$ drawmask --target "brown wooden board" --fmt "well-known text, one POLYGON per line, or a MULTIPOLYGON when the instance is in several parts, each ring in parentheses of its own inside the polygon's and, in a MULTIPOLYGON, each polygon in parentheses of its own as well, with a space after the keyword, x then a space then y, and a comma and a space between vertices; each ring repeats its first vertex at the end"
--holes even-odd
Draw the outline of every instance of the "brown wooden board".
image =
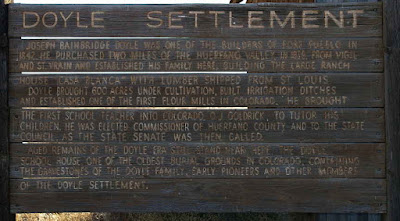
POLYGON ((320 36, 343 37, 382 37, 382 10, 381 3, 342 3, 339 8, 336 4, 281 4, 267 3, 260 5, 145 5, 37 5, 24 5, 14 4, 10 6, 10 26, 9 31, 11 37, 30 36, 55 36, 59 37, 78 36, 84 37, 91 36, 109 37, 166 36, 174 37, 178 36, 185 37, 230 37, 234 36, 253 37, 265 37, 272 36, 276 37, 311 36, 316 37, 320 36), (293 11, 294 26, 290 21, 282 28, 275 20, 273 29, 270 22, 271 11, 275 11, 282 23, 288 14, 293 11), (342 28, 331 19, 327 20, 329 29, 325 27, 324 11, 328 11, 336 17, 343 11, 344 24, 342 28), (248 13, 251 11, 259 11, 255 13, 248 13))
POLYGON ((9 184, 10 180, 9 166, 10 160, 9 151, 8 128, 9 124, 8 99, 8 37, 7 33, 8 25, 8 7, 4 4, 4 0, 0 0, 0 123, 2 126, 0 129, 0 216, 2 220, 12 221, 15 220, 15 215, 11 214, 10 207, 10 188, 9 184))
POLYGON ((365 2, 384 2, 381 0, 315 0, 315 3, 344 3, 351 2, 355 3, 356 2, 360 3, 365 2))
POLYGON ((246 4, 257 3, 269 2, 280 3, 287 3, 285 2, 290 3, 288 2, 293 3, 313 3, 316 1, 314 0, 247 0, 246 3, 246 4))
POLYGON ((383 107, 384 98, 383 75, 379 73, 330 73, 326 74, 314 73, 294 73, 238 74, 203 74, 142 74, 82 75, 62 75, 58 74, 38 75, 12 75, 9 80, 9 102, 11 107, 88 107, 92 106, 161 107, 177 106, 188 107, 222 107, 226 106, 237 107, 383 107))
POLYGON ((10 138, 12 142, 155 142, 223 142, 240 143, 249 142, 253 143, 268 142, 384 142, 384 112, 381 108, 329 109, 274 109, 242 110, 137 110, 30 110, 11 110, 11 121, 10 138))
POLYGON ((258 39, 230 38, 226 39, 204 38, 141 39, 121 40, 109 39, 95 40, 91 39, 83 40, 13 40, 10 44, 10 54, 11 72, 100 72, 131 71, 135 72, 152 71, 179 71, 183 72, 194 71, 214 71, 221 72, 238 71, 263 72, 383 72, 383 60, 382 39, 376 38, 361 39, 357 38, 326 38, 331 36, 326 34, 325 38, 317 38, 311 36, 306 39, 300 37, 294 38, 274 38, 258 39))
MULTIPOLYGON (((384 213, 386 209, 386 181, 381 179, 272 179, 267 181, 259 179, 197 179, 193 180, 187 179, 136 179, 135 181, 145 181, 146 185, 142 188, 126 192, 113 192, 106 190, 99 192, 68 192, 20 193, 13 192, 11 195, 13 212, 34 212, 43 211, 44 205, 52 211, 87 211, 140 212, 224 212, 365 212, 384 213)), ((24 180, 12 180, 13 189, 24 180)), ((51 180, 51 186, 57 185, 57 180, 51 180)), ((71 182, 80 180, 72 179, 67 179, 71 182)), ((25 180, 29 182, 34 180, 25 180)), ((87 180, 81 182, 87 183, 87 180)))
POLYGON ((10 172, 11 207, 13 212, 71 211, 136 212, 296 212, 343 213, 354 212, 385 213, 387 209, 385 128, 383 82, 382 3, 290 4, 261 3, 249 5, 13 5, 10 9, 10 35, 15 38, 10 41, 10 103, 13 108, 10 112, 10 139, 11 143, 10 172), (293 88, 292 94, 283 94, 282 87, 293 88), (321 103, 309 103, 311 98, 328 100, 321 103), (15 39, 30 36, 38 39, 15 39), (248 100, 264 100, 256 104, 248 100), (211 77, 219 79, 210 84, 211 77), (303 83, 306 78, 315 82, 303 83), (234 102, 241 97, 245 102, 234 102), (82 37, 73 40, 65 37, 82 37), (265 90, 258 93, 251 90, 265 90), (168 77, 173 83, 164 80, 168 77))
POLYGON ((394 221, 400 219, 400 192, 400 135, 399 137, 400 129, 400 76, 399 78, 400 68, 399 62, 400 56, 400 14, 398 13, 400 9, 400 3, 397 1, 384 0, 384 10, 385 16, 384 20, 385 24, 385 43, 386 49, 385 58, 385 62, 386 108, 386 117, 387 154, 387 160, 388 202, 388 209, 387 220, 394 221))
MULTIPOLYGON (((98 52, 97 57, 91 54, 85 56, 94 60, 98 60, 100 52, 105 52, 104 57, 108 60, 119 60, 125 57, 109 53, 107 51, 118 52, 130 52, 126 55, 129 59, 150 57, 152 60, 161 59, 165 59, 165 55, 157 52, 164 50, 171 53, 178 51, 190 53, 195 53, 192 59, 203 57, 212 57, 219 58, 228 57, 227 52, 243 52, 239 55, 231 55, 231 57, 242 56, 242 58, 261 57, 260 52, 270 52, 274 50, 285 51, 314 50, 321 53, 314 53, 313 59, 329 57, 321 52, 333 51, 334 52, 344 50, 345 52, 350 51, 374 50, 378 51, 383 49, 382 38, 378 37, 364 38, 349 36, 341 38, 335 38, 327 35, 322 37, 311 36, 307 38, 298 37, 284 38, 273 37, 257 38, 246 38, 239 36, 235 36, 228 38, 192 38, 176 36, 177 37, 162 38, 135 37, 127 38, 78 38, 70 38, 42 39, 38 38, 28 39, 10 39, 10 51, 11 55, 19 59, 40 60, 50 60, 67 59, 71 57, 75 60, 85 60, 84 55, 78 56, 76 52, 98 52), (144 51, 149 51, 147 55, 143 56, 144 51), (199 55, 195 54, 199 51, 199 55)), ((341 56, 345 58, 351 58, 348 53, 342 53, 337 55, 333 54, 333 58, 341 56)), ((361 56, 377 56, 372 54, 370 55, 366 54, 361 56)), ((185 58, 185 56, 179 56, 176 58, 185 58)))
POLYGON ((17 178, 62 177, 99 179, 116 178, 338 178, 343 177, 350 178, 385 178, 385 144, 354 144, 350 143, 336 144, 321 144, 315 143, 293 144, 213 144, 191 143, 173 143, 139 144, 135 143, 115 144, 104 144, 100 143, 88 144, 31 144, 12 144, 13 153, 11 160, 11 178, 17 178))

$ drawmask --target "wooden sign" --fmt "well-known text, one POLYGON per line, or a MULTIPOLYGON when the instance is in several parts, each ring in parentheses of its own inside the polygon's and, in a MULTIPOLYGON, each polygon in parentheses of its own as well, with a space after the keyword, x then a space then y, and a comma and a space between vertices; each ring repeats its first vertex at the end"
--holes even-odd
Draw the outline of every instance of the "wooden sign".
POLYGON ((213 71, 222 72, 236 71, 259 72, 383 72, 382 43, 379 38, 357 39, 348 38, 339 40, 330 38, 312 38, 296 37, 298 38, 280 39, 275 38, 267 39, 234 39, 230 38, 214 39, 216 38, 186 40, 182 39, 160 40, 148 40, 144 39, 136 40, 34 40, 27 41, 19 40, 10 42, 11 65, 10 72, 84 72, 93 71, 108 72, 119 71, 123 72, 136 71, 176 71, 213 71))
POLYGON ((13 107, 67 107, 71 106, 84 107, 108 106, 133 107, 147 107, 151 106, 166 107, 174 106, 189 107, 321 107, 383 107, 384 98, 382 73, 304 73, 224 74, 207 73, 197 74, 149 74, 89 75, 55 74, 51 73, 44 75, 14 75, 10 77, 10 97, 9 104, 13 107))
POLYGON ((260 37, 312 37, 317 38, 326 37, 382 37, 382 8, 380 3, 362 3, 306 5, 286 3, 280 4, 271 4, 267 7, 251 5, 170 5, 159 6, 155 5, 100 5, 96 6, 90 5, 64 5, 60 6, 48 5, 12 5, 9 20, 10 27, 9 32, 10 37, 32 36, 43 37, 124 37, 199 37, 203 38, 260 37))
POLYGON ((387 212, 386 178, 384 50, 382 36, 382 3, 310 4, 284 4, 251 5, 81 5, 11 5, 9 17, 10 55, 9 59, 10 151, 10 174, 11 208, 13 212, 70 211, 170 212, 282 212, 383 213, 387 212))

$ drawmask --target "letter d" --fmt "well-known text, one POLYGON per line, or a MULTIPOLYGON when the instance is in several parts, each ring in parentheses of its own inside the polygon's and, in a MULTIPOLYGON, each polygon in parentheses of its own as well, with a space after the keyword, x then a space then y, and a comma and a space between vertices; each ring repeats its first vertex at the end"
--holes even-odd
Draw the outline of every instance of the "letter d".
POLYGON ((34 12, 23 12, 23 28, 33 28, 37 26, 39 24, 40 20, 40 15, 39 17, 38 13, 34 12), (26 23, 26 19, 27 15, 32 15, 36 16, 36 22, 32 25, 27 25, 26 23))

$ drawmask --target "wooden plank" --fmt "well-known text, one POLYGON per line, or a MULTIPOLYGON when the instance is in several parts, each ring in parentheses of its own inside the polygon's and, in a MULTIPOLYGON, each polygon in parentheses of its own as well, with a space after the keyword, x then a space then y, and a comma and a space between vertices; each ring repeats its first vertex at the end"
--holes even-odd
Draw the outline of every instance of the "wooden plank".
MULTIPOLYGON (((3 0, 0 0, 0 123, 3 125, 8 125, 8 46, 7 25, 7 6, 5 6, 3 0)), ((8 155, 8 132, 7 127, 2 127, 0 130, 0 155, 8 155)))
POLYGON ((4 4, 4 0, 0 0, 0 123, 2 126, 0 129, 0 214, 2 220, 10 221, 15 220, 15 215, 11 214, 10 208, 9 183, 9 157, 8 128, 9 124, 8 117, 9 119, 8 102, 8 38, 7 34, 8 26, 8 7, 4 4))
MULTIPOLYGON (((316 216, 316 220, 323 221, 327 220, 344 221, 351 221, 349 220, 356 221, 365 221, 363 220, 370 221, 379 221, 383 219, 383 216, 379 214, 339 214, 341 215, 335 214, 317 214, 316 216)), ((316 0, 317 3, 328 3, 326 2, 333 3, 354 2, 377 2, 380 0, 316 0)))
MULTIPOLYGON (((292 39, 324 39, 328 37, 342 41, 357 40, 361 46, 353 51, 359 55, 357 59, 348 58, 353 66, 347 70, 343 69, 328 70, 301 68, 278 68, 271 71, 272 59, 268 68, 238 68, 222 69, 220 63, 214 68, 189 68, 190 71, 217 71, 288 72, 325 72, 327 76, 342 82, 348 89, 342 93, 362 98, 354 108, 348 108, 225 110, 161 110, 133 108, 120 110, 96 109, 81 110, 71 109, 33 109, 13 110, 11 114, 12 125, 11 134, 13 142, 64 142, 50 145, 72 145, 91 146, 99 142, 102 147, 116 143, 138 142, 134 145, 164 145, 170 151, 172 145, 183 145, 192 151, 195 145, 215 146, 220 145, 238 146, 245 145, 246 149, 268 145, 272 145, 273 156, 288 157, 288 153, 280 153, 282 142, 300 142, 294 145, 294 152, 301 155, 301 146, 327 146, 327 152, 316 156, 344 158, 359 157, 361 172, 353 175, 342 175, 318 176, 316 167, 312 167, 309 156, 301 156, 301 165, 293 176, 283 175, 258 177, 245 174, 240 177, 218 174, 212 177, 206 174, 176 174, 169 179, 151 174, 130 177, 125 174, 115 174, 119 167, 125 170, 130 166, 121 161, 111 165, 96 165, 103 174, 99 176, 80 174, 79 179, 70 179, 77 174, 63 175, 53 173, 37 174, 40 169, 62 170, 82 168, 91 170, 96 167, 87 163, 80 165, 57 165, 61 157, 53 153, 33 158, 31 153, 27 153, 22 144, 18 143, 12 159, 11 175, 17 179, 12 180, 13 211, 37 211, 47 207, 49 211, 81 210, 96 211, 117 211, 164 212, 235 212, 240 211, 269 212, 357 212, 386 213, 386 183, 384 179, 384 130, 383 109, 366 107, 382 107, 382 101, 374 101, 370 98, 383 98, 381 88, 370 76, 381 82, 383 68, 381 35, 382 17, 381 4, 325 4, 321 5, 279 4, 266 4, 237 8, 226 6, 133 6, 84 6, 77 10, 71 6, 34 6, 27 9, 25 5, 15 6, 15 22, 10 30, 17 36, 85 36, 111 37, 115 36, 226 37, 268 37, 292 39), (283 20, 292 8, 295 13, 295 28, 280 28, 277 23, 273 29, 268 28, 271 10, 275 10, 283 20), (345 27, 339 28, 332 19, 328 28, 322 27, 324 23, 323 13, 326 9, 338 16, 338 10, 345 10, 345 27), (160 9, 164 22, 159 29, 146 27, 146 12, 160 9), (317 10, 316 29, 301 27, 303 10, 317 10), (93 189, 90 185, 110 182, 114 186, 127 181, 139 185, 133 190, 106 188, 93 189), (265 27, 256 29, 248 27, 250 10, 263 13, 260 23, 265 27), (28 24, 35 24, 36 12, 40 19, 47 11, 46 18, 38 21, 38 26, 23 30, 21 20, 22 10, 28 10, 28 24), (165 26, 168 22, 168 14, 172 10, 183 14, 172 14, 183 21, 171 20, 169 24, 184 25, 182 29, 173 30, 165 26), (218 28, 213 26, 215 21, 210 10, 225 11, 219 18, 218 28), (358 17, 357 27, 353 27, 355 17, 347 10, 360 9, 365 10, 358 17), (170 129, 135 128, 140 123, 146 123, 170 129), (41 23, 51 24, 53 15, 60 17, 54 27, 44 28, 41 23), (60 12, 71 15, 70 21, 62 22, 60 12), (261 124, 276 125, 273 129, 258 130, 261 124), (303 175, 300 167, 311 167, 312 173, 303 175), (68 189, 60 188, 61 182, 71 185, 68 189), (204 18, 202 12, 190 14, 190 10, 204 10, 204 18), (350 76, 333 72, 354 72, 350 76), (194 14, 198 14, 199 23, 195 24, 194 14), (77 116, 87 116, 83 119, 69 119, 77 116), (267 182, 257 179, 248 178, 269 178, 267 182), (302 142, 324 142, 316 145, 302 142), (44 164, 37 164, 38 160, 45 160, 44 164), (359 179, 337 179, 337 177, 354 178, 359 179), (244 28, 233 27, 244 23, 244 28), (288 177, 297 179, 270 179, 288 177), (359 95, 352 91, 360 88, 359 95), (359 85, 344 82, 361 82, 359 85), (229 22, 229 10, 233 13, 229 22), (177 128, 171 130, 172 122, 177 128), (346 144, 339 142, 362 142, 346 144), (30 135, 41 136, 30 139, 30 135), (119 25, 124 23, 123 32, 119 25), (79 25, 89 25, 82 29, 79 25), (196 114, 204 115, 196 119, 196 114), (55 202, 56 198, 64 203, 55 202), (104 24, 104 28, 95 25, 104 24)), ((23 65, 11 71, 55 71, 74 72, 78 69, 52 67, 56 50, 26 49, 28 43, 35 45, 50 41, 25 40, 15 42, 11 51, 16 65, 23 65), (31 69, 28 62, 36 63, 31 69)), ((210 50, 196 46, 188 49, 171 48, 174 54, 166 60, 176 62, 179 56, 175 51, 185 52, 183 60, 199 62, 194 53, 210 50)), ((158 70, 112 67, 105 69, 83 68, 78 71, 186 71, 175 67, 167 70, 163 63, 158 70)), ((63 156, 71 160, 96 156, 103 162, 107 153, 101 152, 93 155, 63 156)), ((209 157, 216 157, 212 154, 204 154, 199 157, 201 169, 211 169, 202 163, 209 157)), ((259 53, 260 48, 246 49, 240 48, 240 54, 259 53)), ((155 62, 161 61, 164 48, 155 50, 155 62)), ((190 168, 192 165, 174 165, 167 161, 169 168, 190 168)), ((58 77, 51 77, 55 91, 60 85, 58 77)), ((90 65, 96 61, 82 59, 78 61, 68 60, 76 64, 86 62, 90 65)), ((142 46, 127 51, 150 52, 142 46)), ((68 53, 91 51, 86 49, 78 50, 59 50, 68 53)), ((124 65, 130 60, 106 59, 124 65)), ((143 59, 150 68, 149 58, 132 60, 139 64, 143 59)), ((166 153, 159 155, 172 161, 172 153, 166 153)), ((249 155, 235 156, 241 161, 249 160, 249 155)), ((28 144, 37 151, 44 151, 40 146, 28 144)), ((307 55, 299 61, 317 60, 307 55)), ((299 48, 307 54, 314 53, 308 48, 299 48)), ((337 51, 336 49, 317 48, 314 52, 324 50, 337 51)), ((277 60, 294 63, 295 58, 277 60)), ((281 164, 276 166, 280 171, 287 168, 281 164)), ((34 76, 14 75, 16 79, 34 76)), ((25 89, 15 89, 17 94, 29 90, 25 89)), ((124 155, 116 153, 111 159, 116 159, 124 155)), ((114 105, 96 105, 97 106, 126 106, 119 103, 114 105)), ((44 90, 47 85, 33 86, 44 90)), ((291 55, 295 50, 285 49, 291 55)), ((216 169, 222 170, 222 165, 216 165, 216 169)), ((327 215, 329 220, 338 216, 327 215)), ((164 39, 159 42, 177 41, 164 39)), ((230 53, 238 49, 226 49, 230 53)), ((201 59, 210 62, 217 59, 201 59)), ((221 59, 222 64, 231 61, 221 59)), ((121 145, 115 149, 121 153, 121 145)), ((179 158, 189 155, 180 153, 179 158)), ((131 39, 120 42, 135 42, 131 39)), ((136 162, 132 166, 143 166, 136 162)), ((15 107, 31 106, 26 104, 15 107)), ((159 21, 153 18, 153 24, 159 21)), ((83 79, 82 75, 75 77, 83 79)), ((152 171, 155 165, 150 165, 152 171)))
POLYGON ((195 107, 289 107, 383 107, 384 99, 383 73, 330 73, 326 74, 312 73, 295 73, 237 74, 203 74, 131 74, 95 75, 62 75, 58 74, 40 75, 14 75, 9 78, 9 102, 11 107, 88 107, 93 106, 144 107, 168 107, 172 106, 195 107))
POLYGON ((314 0, 247 0, 246 3, 246 4, 257 3, 265 2, 278 3, 314 3, 314 0))
POLYGON ((356 2, 380 2, 380 0, 315 0, 316 3, 341 3, 356 2))
MULTIPOLYGON (((380 214, 347 214, 349 213, 343 214, 339 214, 333 213, 335 214, 308 214, 309 217, 308 217, 303 220, 308 220, 326 221, 330 220, 335 221, 351 221, 349 220, 356 221, 378 221, 382 220, 382 215, 380 214)), ((333 2, 337 3, 348 2, 379 2, 376 0, 315 0, 315 2, 320 3, 324 3, 328 2, 333 3, 333 2)), ((247 3, 253 3, 257 2, 257 0, 248 0, 247 3)), ((295 220, 299 219, 298 215, 295 215, 295 220)), ((304 219, 301 219, 303 217, 300 217, 300 220, 304 219)), ((264 0, 267 2, 269 1, 268 0, 264 0)))
POLYGON ((11 178, 67 177, 100 179, 111 178, 338 178, 342 177, 351 178, 385 178, 385 144, 318 144, 314 143, 294 144, 229 144, 175 143, 139 144, 135 143, 113 144, 95 143, 91 144, 12 144, 11 178), (67 169, 74 172, 69 173, 61 172, 67 169), (148 159, 154 159, 154 163, 149 163, 148 159), (197 173, 206 169, 208 173, 197 173))
MULTIPOLYGON (((45 204, 48 212, 64 211, 139 212, 345 212, 371 212, 382 213, 386 212, 385 180, 379 179, 299 179, 295 181, 291 180, 277 180, 273 179, 268 181, 257 179, 233 179, 170 180, 147 179, 138 181, 145 181, 144 189, 138 189, 128 192, 104 190, 104 184, 102 192, 69 192, 27 193, 12 193, 12 212, 34 212, 43 211, 43 204, 45 204)), ((52 180, 50 184, 57 185, 57 180, 52 180)), ((12 180, 13 184, 20 181, 12 180)))
POLYGON ((11 111, 11 121, 10 138, 12 142, 133 142, 225 142, 238 143, 288 142, 384 142, 384 113, 382 108, 350 108, 346 109, 324 108, 316 109, 273 109, 241 110, 161 110, 143 109, 107 110, 36 110, 28 109, 11 111))
POLYGON ((335 4, 326 4, 260 3, 256 6, 252 5, 145 5, 138 6, 134 5, 79 5, 79 8, 75 5, 23 5, 15 4, 11 5, 10 22, 10 36, 14 37, 27 36, 57 36, 62 37, 79 36, 84 37, 91 36, 110 37, 152 36, 211 37, 230 37, 234 36, 253 37, 311 36, 316 37, 326 36, 335 37, 382 37, 381 3, 356 3, 340 4, 340 8, 335 4), (271 11, 276 11, 282 22, 290 12, 294 10, 294 29, 288 24, 283 28, 276 26, 272 29, 269 20, 271 11), (328 11, 337 16, 342 10, 345 21, 343 27, 340 27, 330 20, 329 28, 325 28, 324 11, 328 11), (317 10, 315 14, 309 16, 307 11, 304 16, 306 20, 303 26, 302 11, 317 10), (264 12, 252 15, 249 23, 249 11, 259 11, 264 12), (314 18, 318 19, 309 23, 308 18, 314 18), (352 10, 363 10, 363 13, 356 13, 352 10), (71 15, 68 19, 63 19, 61 11, 65 18, 71 15), (23 17, 25 11, 25 25, 23 17), (195 20, 197 14, 197 28, 195 20), (189 11, 202 11, 193 13, 189 11), (357 25, 353 22, 357 20, 357 25))
MULTIPOLYGON (((317 220, 321 221, 325 220, 329 220, 342 221, 340 220, 346 221, 350 220, 359 221, 357 220, 364 221, 364 220, 371 221, 379 221, 383 220, 382 215, 378 214, 339 214, 341 215, 335 214, 325 214, 326 216, 317 215, 317 220)), ((333 3, 354 2, 377 2, 380 0, 316 0, 317 3, 328 3, 326 2, 333 3)))
MULTIPOLYGON (((304 220, 310 220, 326 221, 330 220, 335 221, 351 221, 349 220, 356 221, 378 221, 382 220, 382 215, 380 214, 351 214, 345 213, 347 214, 340 214, 335 213, 331 214, 308 214, 309 217, 305 218, 304 220)), ((315 2, 320 3, 333 2, 337 3, 348 2, 377 2, 377 0, 315 0, 315 2)), ((248 0, 247 3, 251 2, 255 2, 258 0, 248 0)), ((299 218, 296 214, 296 220, 299 219, 299 218)), ((301 217, 300 216, 300 220, 303 220, 301 217)), ((269 0, 264 0, 267 1, 269 0)))
POLYGON ((386 49, 385 58, 386 100, 386 122, 389 122, 386 124, 387 148, 387 164, 388 198, 388 212, 386 220, 391 221, 400 220, 400 147, 400 139, 399 135, 400 131, 400 79, 399 75, 400 71, 399 58, 400 60, 400 35, 399 31, 400 27, 400 16, 398 12, 400 9, 400 3, 397 1, 384 0, 384 10, 385 16, 384 18, 386 35, 385 36, 386 49))
POLYGON ((382 219, 383 214, 369 214, 365 213, 353 214, 344 213, 342 214, 333 213, 329 214, 315 214, 315 220, 318 221, 381 221, 382 219))
POLYGON ((1 195, 0 202, 0 213, 5 219, 6 220, 11 220, 16 215, 12 215, 10 211, 9 182, 10 182, 9 177, 10 177, 9 170, 9 157, 10 156, 1 154, 0 157, 0 170, 1 174, 0 179, 0 197, 1 195))
MULTIPOLYGON (((300 37, 286 38, 268 37, 270 38, 245 38, 240 36, 228 38, 191 38, 185 37, 163 38, 92 38, 62 39, 10 39, 10 54, 19 58, 17 59, 46 60, 63 59, 68 58, 67 52, 77 51, 82 52, 94 51, 99 52, 107 52, 111 50, 117 52, 121 52, 126 51, 131 52, 146 51, 157 52, 160 50, 174 51, 201 52, 214 52, 220 50, 225 52, 240 51, 238 52, 280 50, 284 51, 312 49, 319 51, 361 50, 383 49, 383 43, 381 37, 362 38, 350 36, 339 38, 333 38, 328 35, 322 38, 311 36, 305 39, 300 37), (41 56, 40 52, 47 52, 41 56), (22 52, 27 52, 24 54, 19 54, 22 52)), ((223 55, 206 54, 202 57, 213 56, 220 59, 223 55)), ((123 56, 118 57, 114 56, 106 59, 113 60, 123 59, 123 56)), ((151 54, 146 56, 135 56, 138 57, 149 57, 154 58, 162 55, 155 56, 151 54)), ((84 59, 79 56, 70 55, 69 57, 84 59)), ((374 55, 362 55, 365 56, 378 56, 374 55)), ((316 54, 315 57, 321 57, 316 54)), ((242 54, 239 56, 247 56, 242 54)), ((350 56, 344 56, 345 58, 350 56)))
POLYGON ((398 209, 400 205, 400 160, 398 160, 400 153, 399 147, 400 141, 399 134, 400 128, 398 122, 400 122, 399 108, 400 102, 398 96, 400 93, 400 87, 399 85, 400 79, 398 75, 400 72, 400 67, 398 63, 400 56, 400 48, 394 48, 388 47, 388 51, 385 57, 386 63, 385 75, 386 77, 386 109, 386 122, 387 140, 388 138, 387 144, 389 149, 387 153, 388 170, 387 177, 389 188, 388 192, 390 209, 389 211, 387 220, 398 220, 400 217, 400 213, 398 209))
POLYGON ((200 39, 186 38, 163 39, 97 40, 12 40, 10 50, 11 72, 99 72, 132 71, 140 72, 147 71, 238 71, 261 72, 367 72, 383 72, 383 60, 382 39, 378 38, 361 39, 357 38, 317 38, 311 36, 307 38, 290 38, 245 39, 241 38, 227 39, 204 38, 200 39))

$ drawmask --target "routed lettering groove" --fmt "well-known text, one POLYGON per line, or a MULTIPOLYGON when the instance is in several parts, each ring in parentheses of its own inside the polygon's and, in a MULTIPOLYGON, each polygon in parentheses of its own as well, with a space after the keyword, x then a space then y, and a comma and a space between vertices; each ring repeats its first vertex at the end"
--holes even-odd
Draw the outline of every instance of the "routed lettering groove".
POLYGON ((230 142, 234 143, 253 142, 384 142, 384 109, 374 108, 372 109, 286 109, 230 110, 125 110, 11 110, 11 118, 10 141, 15 142, 207 142, 230 142))
POLYGON ((303 36, 324 37, 382 37, 382 8, 380 2, 357 4, 352 3, 342 4, 263 4, 263 6, 239 5, 107 5, 80 5, 78 9, 75 5, 23 5, 13 4, 10 8, 10 37, 31 36, 47 36, 66 37, 73 36, 126 37, 139 36, 152 37, 156 36, 185 37, 230 37, 234 36, 249 37, 299 37, 303 36))
MULTIPOLYGON (((75 144, 32 144, 28 145, 18 144, 11 145, 14 151, 11 162, 11 178, 21 178, 58 177, 104 179, 111 178, 186 178, 334 178, 346 177, 363 178, 384 178, 385 164, 384 144, 349 143, 335 144, 315 143, 311 144, 283 143, 228 144, 184 143, 146 143, 142 144, 132 143, 127 143, 123 145, 113 144, 75 144)), ((25 192, 46 191, 38 187, 39 183, 30 182, 29 189, 19 185, 18 191, 25 192)), ((85 191, 81 189, 72 189, 68 187, 61 186, 50 191, 62 190, 67 191, 85 191)))
POLYGON ((151 40, 147 39, 135 40, 16 40, 11 42, 11 72, 44 72, 57 71, 61 72, 116 71, 230 71, 271 72, 383 72, 383 52, 381 39, 371 38, 366 39, 352 38, 317 38, 311 35, 306 39, 302 38, 240 39, 232 38, 226 39, 207 39, 179 38, 164 40, 151 40))
MULTIPOLYGON (((184 212, 189 211, 212 212, 262 212, 343 212, 343 213, 356 211, 363 212, 381 213, 386 211, 385 180, 380 179, 273 179, 268 181, 260 179, 202 179, 198 180, 182 179, 148 179, 144 180, 130 180, 127 184, 123 180, 107 182, 100 180, 93 184, 100 188, 120 188, 127 185, 134 190, 128 192, 112 192, 108 191, 86 192, 67 192, 15 193, 11 195, 13 203, 12 208, 14 212, 24 211, 28 212, 43 211, 43 202, 49 203, 53 211, 115 211, 119 212, 138 211, 184 212), (145 182, 140 185, 136 182, 145 182)), ((49 187, 53 187, 58 180, 51 180, 49 187)), ((84 188, 80 185, 74 188, 84 188)), ((70 185, 74 185, 72 180, 70 185)))
POLYGON ((74 211, 128 212, 250 212, 386 213, 387 209, 386 178, 385 110, 382 27, 382 3, 304 4, 273 4, 254 5, 10 5, 10 75, 9 82, 10 126, 10 178, 11 208, 13 212, 51 212, 74 211))
POLYGON ((296 73, 236 74, 166 74, 94 75, 13 75, 10 79, 9 103, 13 107, 72 107, 118 106, 135 107, 168 107, 172 106, 193 107, 327 107, 383 107, 384 98, 383 93, 383 78, 382 73, 368 73, 346 74, 341 73, 311 74, 296 73))

